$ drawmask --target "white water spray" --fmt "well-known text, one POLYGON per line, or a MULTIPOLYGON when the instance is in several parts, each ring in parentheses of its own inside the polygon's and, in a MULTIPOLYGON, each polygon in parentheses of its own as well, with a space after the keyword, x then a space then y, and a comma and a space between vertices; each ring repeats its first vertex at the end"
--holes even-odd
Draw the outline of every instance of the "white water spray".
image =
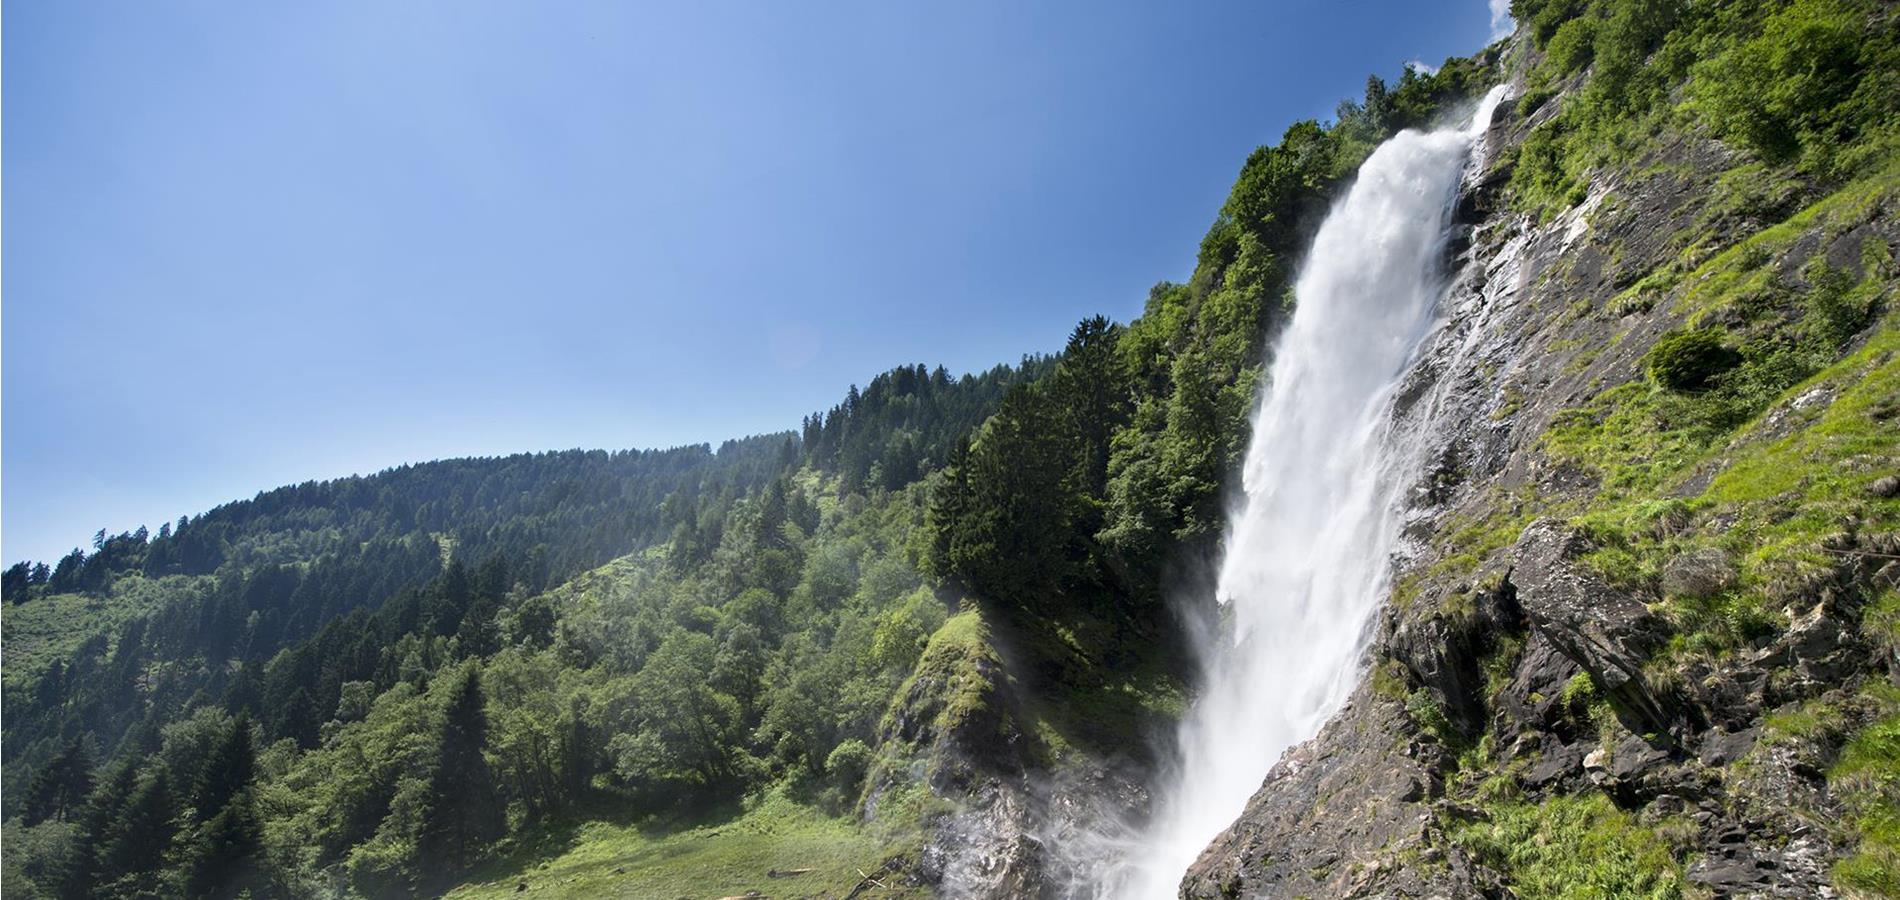
POLYGON ((1460 180, 1504 90, 1488 93, 1467 126, 1425 133, 1405 131, 1380 146, 1361 167, 1356 182, 1323 222, 1296 286, 1297 307, 1273 354, 1267 392, 1255 418, 1243 476, 1246 499, 1231 519, 1217 597, 1231 612, 1230 628, 1202 640, 1203 689, 1178 729, 1178 766, 1157 791, 1153 818, 1137 839, 1126 843, 1099 892, 1104 896, 1132 900, 1173 897, 1184 871, 1219 833, 1233 823, 1282 753, 1313 736, 1345 700, 1359 679, 1370 619, 1387 591, 1400 517, 1399 494, 1418 472, 1417 441, 1391 427, 1391 394, 1433 326, 1446 281, 1440 265, 1460 180))

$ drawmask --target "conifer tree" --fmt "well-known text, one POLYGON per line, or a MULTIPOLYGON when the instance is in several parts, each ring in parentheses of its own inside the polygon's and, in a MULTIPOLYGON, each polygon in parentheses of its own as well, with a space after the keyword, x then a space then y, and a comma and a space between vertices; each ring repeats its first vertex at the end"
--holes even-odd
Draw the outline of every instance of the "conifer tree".
POLYGON ((77 737, 70 740, 64 748, 37 773, 29 785, 23 816, 24 824, 31 825, 50 819, 63 820, 80 809, 92 789, 92 759, 82 739, 77 737))
POLYGON ((256 816, 248 786, 238 791, 216 814, 197 828, 192 836, 186 858, 185 893, 194 898, 235 897, 260 887, 261 875, 257 866, 258 851, 262 841, 262 828, 256 816))
POLYGON ((110 885, 123 879, 131 890, 120 893, 157 892, 167 861, 168 854, 178 830, 178 804, 169 773, 161 766, 139 781, 108 828, 98 856, 98 875, 100 883, 110 885))
POLYGON ((100 882, 100 854, 110 836, 110 831, 136 786, 138 773, 129 760, 123 760, 110 768, 88 799, 79 815, 72 842, 65 856, 57 865, 55 894, 63 900, 81 900, 95 896, 95 888, 100 882))
POLYGON ((485 844, 499 835, 505 825, 491 770, 484 754, 487 738, 487 719, 479 669, 469 665, 452 688, 437 739, 437 760, 427 789, 425 814, 417 849, 420 858, 437 878, 460 872, 476 859, 485 844))
POLYGON ((190 800, 198 820, 207 821, 218 815, 251 782, 256 764, 249 717, 241 712, 231 723, 224 737, 206 758, 194 783, 190 800))

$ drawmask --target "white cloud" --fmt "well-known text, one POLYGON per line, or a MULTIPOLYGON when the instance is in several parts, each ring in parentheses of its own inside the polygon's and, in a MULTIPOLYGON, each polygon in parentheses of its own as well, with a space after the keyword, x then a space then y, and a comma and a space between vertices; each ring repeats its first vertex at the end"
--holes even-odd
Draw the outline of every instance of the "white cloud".
POLYGON ((1413 69, 1423 75, 1433 75, 1437 73, 1438 68, 1430 65, 1418 59, 1414 59, 1405 63, 1406 68, 1413 69))
POLYGON ((1514 30, 1515 24, 1510 13, 1510 0, 1488 0, 1493 40, 1497 40, 1507 36, 1514 30))

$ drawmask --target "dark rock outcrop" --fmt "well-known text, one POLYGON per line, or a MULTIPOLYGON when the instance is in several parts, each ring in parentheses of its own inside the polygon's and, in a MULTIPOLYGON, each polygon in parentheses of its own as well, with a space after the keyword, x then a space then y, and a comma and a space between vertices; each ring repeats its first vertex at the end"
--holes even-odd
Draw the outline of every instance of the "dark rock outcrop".
POLYGON ((1597 689, 1606 693, 1636 732, 1664 733, 1675 729, 1675 701, 1644 682, 1643 663, 1663 639, 1663 628, 1644 604, 1612 588, 1586 567, 1576 563, 1574 558, 1590 548, 1581 536, 1548 519, 1536 521, 1524 530, 1513 553, 1517 564, 1512 574, 1519 601, 1533 629, 1552 647, 1589 675, 1597 689))

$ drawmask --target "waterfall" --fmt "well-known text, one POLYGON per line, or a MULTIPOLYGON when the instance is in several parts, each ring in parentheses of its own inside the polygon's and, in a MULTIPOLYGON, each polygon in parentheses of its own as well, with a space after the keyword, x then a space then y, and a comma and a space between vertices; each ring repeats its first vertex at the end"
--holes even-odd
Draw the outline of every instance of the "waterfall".
POLYGON ((1273 350, 1268 386, 1255 416, 1243 474, 1244 498, 1230 518, 1217 595, 1225 621, 1199 642, 1203 687, 1178 728, 1177 764, 1157 788, 1152 818, 1138 833, 1118 841, 1120 858, 1108 867, 1098 894, 1123 900, 1173 897, 1183 873, 1212 839, 1235 821, 1279 757, 1291 746, 1313 737, 1350 694, 1360 676, 1370 620, 1387 591, 1400 520, 1399 498, 1421 469, 1415 421, 1397 429, 1391 416, 1393 391, 1434 327, 1447 281, 1441 265, 1459 185, 1503 90, 1500 86, 1486 96, 1466 126, 1428 132, 1404 131, 1378 147, 1322 224, 1296 284, 1297 307, 1273 350))

